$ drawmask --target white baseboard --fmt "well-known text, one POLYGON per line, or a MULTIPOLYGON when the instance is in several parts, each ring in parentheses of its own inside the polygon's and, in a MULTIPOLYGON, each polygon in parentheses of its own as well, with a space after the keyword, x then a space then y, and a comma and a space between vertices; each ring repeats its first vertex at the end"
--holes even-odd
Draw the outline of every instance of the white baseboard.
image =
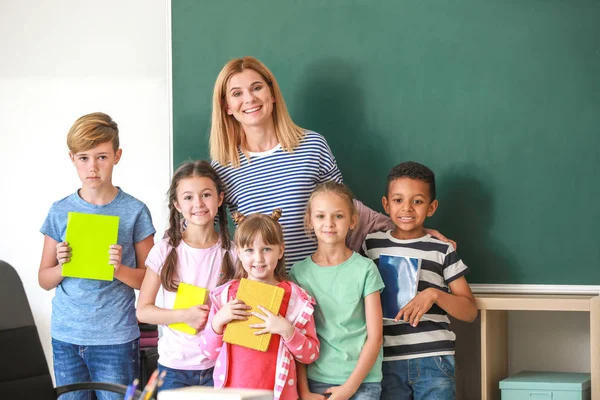
POLYGON ((474 294, 564 294, 593 294, 600 295, 600 285, 550 285, 528 284, 470 284, 471 289, 474 294))

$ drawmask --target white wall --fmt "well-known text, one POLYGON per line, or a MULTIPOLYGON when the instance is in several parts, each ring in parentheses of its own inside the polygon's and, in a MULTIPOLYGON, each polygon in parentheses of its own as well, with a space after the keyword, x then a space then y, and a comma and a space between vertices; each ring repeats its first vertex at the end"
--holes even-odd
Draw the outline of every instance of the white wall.
POLYGON ((73 0, 0 0, 0 191, 0 258, 14 265, 23 281, 50 366, 51 366, 50 321, 52 292, 46 292, 38 286, 37 276, 43 240, 39 230, 52 202, 70 194, 79 187, 79 181, 68 157, 66 134, 72 123, 80 116, 89 112, 102 111, 111 115, 119 125, 123 158, 114 171, 114 183, 149 205, 158 232, 163 231, 166 222, 165 193, 169 184, 170 159, 168 74, 167 5, 166 0, 105 0, 101 2, 73 0))

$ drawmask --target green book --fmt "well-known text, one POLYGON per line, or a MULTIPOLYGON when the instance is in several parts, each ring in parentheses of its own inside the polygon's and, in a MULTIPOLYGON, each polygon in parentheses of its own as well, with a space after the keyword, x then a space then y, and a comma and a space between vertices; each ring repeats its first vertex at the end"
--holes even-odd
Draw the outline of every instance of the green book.
POLYGON ((112 281, 114 274, 114 268, 109 262, 109 245, 117 244, 118 236, 119 217, 75 212, 69 212, 66 231, 66 240, 71 248, 72 252, 70 261, 62 265, 62 276, 78 278, 112 281))

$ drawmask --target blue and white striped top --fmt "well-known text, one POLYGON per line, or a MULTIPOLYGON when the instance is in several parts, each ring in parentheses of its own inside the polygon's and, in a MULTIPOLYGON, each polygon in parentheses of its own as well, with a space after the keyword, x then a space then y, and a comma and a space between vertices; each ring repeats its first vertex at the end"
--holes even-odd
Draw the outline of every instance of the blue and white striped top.
POLYGON ((279 221, 283 229, 285 245, 286 268, 289 270, 293 264, 302 260, 313 253, 317 247, 317 243, 306 235, 303 219, 309 197, 317 184, 331 180, 342 183, 343 179, 332 153, 324 137, 317 133, 308 130, 297 148, 291 153, 282 149, 280 145, 268 151, 259 153, 249 153, 249 162, 240 150, 241 167, 224 166, 213 160, 212 164, 225 184, 225 200, 230 212, 238 211, 246 215, 256 213, 270 214, 275 208, 281 208, 283 212, 279 221))

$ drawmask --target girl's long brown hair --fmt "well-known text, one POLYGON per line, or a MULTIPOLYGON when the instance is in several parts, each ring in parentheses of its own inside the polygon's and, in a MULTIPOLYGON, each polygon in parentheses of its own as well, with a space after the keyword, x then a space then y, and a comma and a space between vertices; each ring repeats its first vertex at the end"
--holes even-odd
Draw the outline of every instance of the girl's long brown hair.
MULTIPOLYGON (((282 209, 275 209, 270 216, 265 214, 253 214, 246 217, 242 214, 238 212, 233 213, 232 217, 234 221, 238 226, 235 232, 234 241, 237 249, 242 249, 246 247, 252 246, 257 235, 260 235, 265 244, 271 245, 284 246, 283 232, 281 226, 278 221, 282 213, 282 209)), ((235 279, 247 278, 247 274, 238 258, 235 266, 228 270, 223 267, 223 273, 219 281, 218 286, 235 279)), ((278 262, 274 272, 275 278, 280 281, 288 280, 285 265, 285 257, 282 257, 278 262)))
MULTIPOLYGON (((193 177, 205 177, 210 179, 214 182, 218 194, 224 193, 224 184, 212 166, 206 161, 201 160, 199 161, 183 163, 175 172, 168 192, 169 212, 169 227, 166 233, 168 238, 168 242, 171 248, 163 265, 160 273, 160 277, 162 285, 167 291, 173 292, 177 290, 179 282, 178 269, 178 257, 175 249, 181 243, 182 237, 182 222, 180 214, 175 207, 175 203, 177 199, 177 186, 182 179, 193 177)), ((223 258, 222 265, 222 271, 233 269, 233 264, 229 252, 231 248, 231 243, 228 229, 227 214, 225 210, 225 203, 224 201, 218 209, 219 231, 222 246, 226 251, 223 258)))

